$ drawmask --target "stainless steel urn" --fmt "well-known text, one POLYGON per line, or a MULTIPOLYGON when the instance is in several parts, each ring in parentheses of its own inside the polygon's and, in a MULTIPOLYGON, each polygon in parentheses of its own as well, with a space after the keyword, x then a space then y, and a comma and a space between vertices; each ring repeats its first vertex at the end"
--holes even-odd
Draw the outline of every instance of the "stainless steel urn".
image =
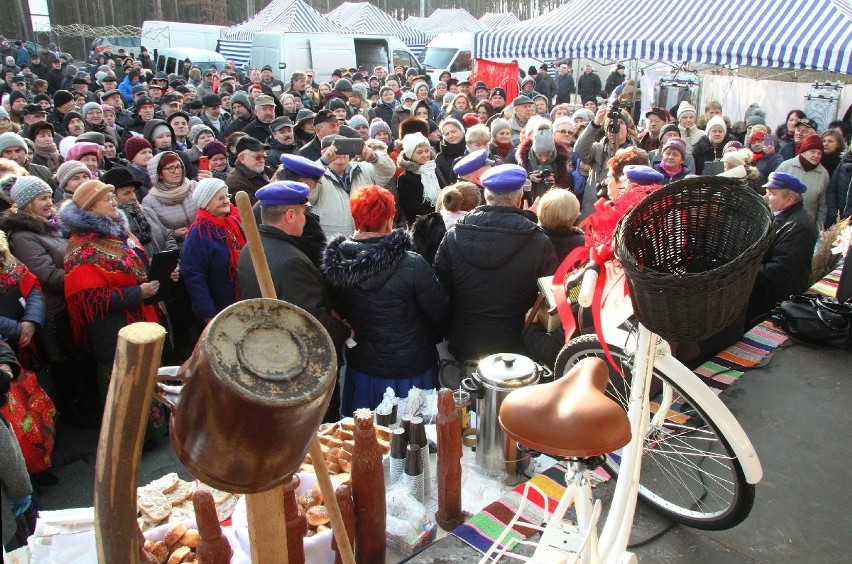
POLYGON ((502 474, 507 483, 516 483, 524 479, 530 468, 530 455, 519 449, 517 443, 506 435, 499 423, 498 418, 500 407, 504 399, 512 390, 538 383, 542 369, 532 360, 519 354, 499 353, 487 357, 481 360, 473 376, 464 380, 461 385, 476 398, 477 427, 476 432, 476 463, 483 469, 493 474, 502 474))

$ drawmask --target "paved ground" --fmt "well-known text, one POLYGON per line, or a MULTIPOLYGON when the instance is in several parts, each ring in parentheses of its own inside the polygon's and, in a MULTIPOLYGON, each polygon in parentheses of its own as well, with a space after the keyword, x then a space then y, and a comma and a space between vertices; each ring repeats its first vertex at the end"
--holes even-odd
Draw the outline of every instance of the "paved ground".
MULTIPOLYGON (((852 354, 834 350, 818 350, 795 346, 778 350, 768 367, 749 372, 723 395, 723 399, 739 419, 758 451, 764 470, 764 480, 757 486, 756 501, 750 517, 737 528, 721 532, 696 531, 676 525, 656 540, 634 549, 642 562, 732 563, 747 562, 848 562, 848 548, 852 543, 852 518, 848 517, 852 501, 852 466, 852 444, 847 433, 852 427, 852 369, 852 354)), ((61 485, 45 490, 44 502, 47 509, 91 506, 97 432, 61 428, 54 472, 61 478, 61 485)), ((176 460, 166 439, 154 450, 143 454, 139 479, 143 483, 174 470, 187 479, 189 475, 176 460)), ((475 561, 479 557, 459 541, 449 537, 412 561, 420 563, 475 561)), ((667 528, 670 523, 642 507, 635 522, 632 542, 642 542, 667 528)))

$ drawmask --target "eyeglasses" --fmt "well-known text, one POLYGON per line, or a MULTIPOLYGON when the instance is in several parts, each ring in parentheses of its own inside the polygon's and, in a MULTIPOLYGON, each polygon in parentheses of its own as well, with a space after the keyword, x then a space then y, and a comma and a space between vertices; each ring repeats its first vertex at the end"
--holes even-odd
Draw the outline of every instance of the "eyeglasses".
POLYGON ((556 133, 563 135, 567 135, 572 134, 575 132, 568 130, 556 130, 556 133))
POLYGON ((166 171, 174 173, 175 172, 179 172, 183 170, 183 168, 182 164, 176 164, 164 167, 163 167, 162 171, 166 171))

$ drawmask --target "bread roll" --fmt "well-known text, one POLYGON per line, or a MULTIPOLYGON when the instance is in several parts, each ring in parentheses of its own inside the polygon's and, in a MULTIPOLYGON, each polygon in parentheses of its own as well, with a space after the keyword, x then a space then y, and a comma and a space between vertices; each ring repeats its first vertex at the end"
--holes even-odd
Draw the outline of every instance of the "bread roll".
POLYGON ((172 552, 167 561, 167 564, 181 564, 187 556, 191 553, 191 549, 187 546, 183 546, 172 552))
POLYGON ((187 527, 182 523, 176 523, 169 528, 166 533, 164 538, 164 542, 170 547, 178 542, 185 535, 187 531, 187 527))
POLYGON ((326 507, 322 505, 318 505, 310 508, 306 512, 306 517, 309 525, 316 527, 330 523, 330 516, 326 507))
POLYGON ((192 549, 196 548, 200 540, 200 535, 197 529, 187 529, 185 533, 180 540, 180 544, 188 547, 192 549))
POLYGON ((168 545, 163 541, 156 541, 150 552, 161 564, 166 562, 169 556, 169 552, 168 545))

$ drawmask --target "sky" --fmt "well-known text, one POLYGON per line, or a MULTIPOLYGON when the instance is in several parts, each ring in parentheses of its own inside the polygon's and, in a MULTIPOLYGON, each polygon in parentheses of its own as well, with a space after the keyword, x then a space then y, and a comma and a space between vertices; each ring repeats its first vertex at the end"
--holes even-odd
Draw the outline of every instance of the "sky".
POLYGON ((33 28, 34 32, 50 31, 50 23, 48 15, 49 11, 48 12, 47 0, 28 0, 33 28))

